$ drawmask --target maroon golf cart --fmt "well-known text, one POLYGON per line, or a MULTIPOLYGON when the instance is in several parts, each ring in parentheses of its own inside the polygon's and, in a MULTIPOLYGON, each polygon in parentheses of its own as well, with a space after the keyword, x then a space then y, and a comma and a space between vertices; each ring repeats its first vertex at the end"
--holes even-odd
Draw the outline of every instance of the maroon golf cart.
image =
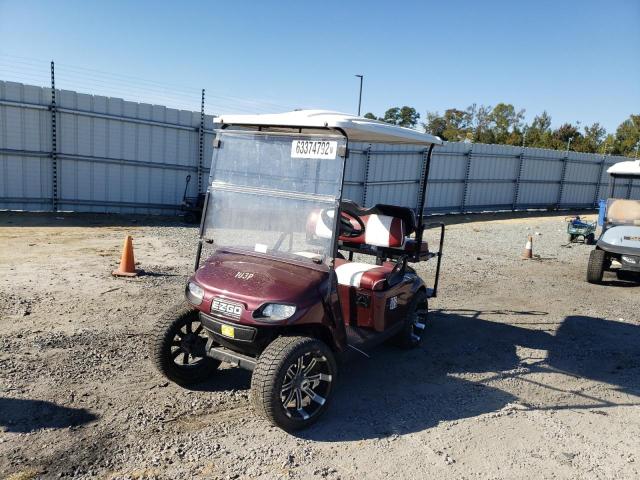
POLYGON ((186 301, 170 309, 158 322, 153 332, 152 357, 161 374, 183 386, 213 377, 222 362, 253 371, 251 388, 254 407, 273 424, 289 431, 309 426, 326 410, 333 394, 338 370, 337 361, 352 355, 363 355, 374 346, 387 340, 405 348, 418 346, 426 332, 428 302, 437 292, 444 232, 444 224, 425 225, 422 216, 432 148, 442 142, 436 137, 373 120, 325 111, 300 111, 274 115, 241 115, 220 117, 193 276, 188 280, 185 291, 186 301), (422 145, 426 154, 418 190, 417 209, 383 204, 365 207, 343 197, 346 170, 350 168, 349 142, 422 145), (435 258, 437 262, 433 284, 429 287, 410 265, 435 258), (434 252, 423 238, 426 227, 439 227, 439 248, 434 252))

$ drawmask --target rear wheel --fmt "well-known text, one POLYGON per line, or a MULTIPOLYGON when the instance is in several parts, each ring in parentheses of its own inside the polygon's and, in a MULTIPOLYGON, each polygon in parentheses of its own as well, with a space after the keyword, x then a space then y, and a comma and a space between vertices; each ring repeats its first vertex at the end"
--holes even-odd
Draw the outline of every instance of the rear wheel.
POLYGON ((426 332, 427 319, 428 315, 428 299, 426 294, 423 290, 419 290, 415 295, 409 307, 403 330, 397 336, 393 338, 393 343, 402 348, 408 349, 416 347, 420 345, 426 332))
POLYGON ((587 282, 596 284, 602 282, 603 276, 606 260, 606 252, 602 250, 596 249, 591 252, 590 254, 587 271, 587 282))
POLYGON ((292 431, 307 427, 316 421, 326 410, 330 401, 337 372, 337 367, 333 353, 322 341, 309 337, 279 337, 266 347, 260 356, 253 374, 251 385, 252 401, 256 410, 273 424, 287 431, 292 431))
POLYGON ((185 304, 180 304, 171 308, 162 315, 155 325, 152 335, 151 350, 151 357, 157 369, 167 378, 181 385, 190 385, 203 381, 219 367, 220 362, 205 355, 205 347, 207 338, 199 318, 198 311, 185 304))
POLYGON ((596 243, 595 240, 595 234, 593 233, 589 233, 585 238, 585 240, 586 244, 590 245, 594 245, 596 243))
POLYGON ((200 218, 199 217, 195 212, 189 211, 184 215, 184 220, 186 223, 193 224, 199 223, 200 218))
POLYGON ((570 234, 568 234, 567 237, 567 241, 568 243, 572 243, 574 240, 574 235, 570 234))

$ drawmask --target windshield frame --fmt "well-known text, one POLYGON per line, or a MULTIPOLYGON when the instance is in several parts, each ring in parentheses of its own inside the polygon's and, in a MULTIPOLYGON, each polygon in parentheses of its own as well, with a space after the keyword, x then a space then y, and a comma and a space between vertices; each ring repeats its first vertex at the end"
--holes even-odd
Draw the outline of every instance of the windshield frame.
MULTIPOLYGON (((233 186, 234 191, 240 193, 245 188, 255 194, 262 193, 281 198, 297 198, 321 199, 329 205, 333 199, 333 208, 338 214, 334 215, 332 233, 328 251, 330 258, 326 253, 321 262, 298 260, 276 255, 225 246, 220 246, 218 251, 227 251, 231 250, 244 254, 307 267, 312 269, 333 270, 338 251, 338 247, 339 209, 344 189, 346 165, 349 149, 349 138, 341 128, 305 128, 276 126, 273 130, 268 127, 260 126, 253 128, 233 128, 229 125, 222 125, 220 133, 216 135, 214 142, 214 148, 219 147, 226 131, 254 136, 260 134, 293 138, 303 136, 316 136, 321 137, 334 136, 344 141, 344 151, 338 150, 336 161, 342 161, 341 173, 338 185, 337 196, 311 193, 299 193, 274 189, 267 189, 251 187, 233 186)), ((199 269, 203 243, 213 243, 204 237, 212 189, 220 188, 221 184, 209 180, 202 213, 199 231, 199 237, 195 265, 195 270, 199 269)), ((216 167, 212 163, 211 172, 216 167)))

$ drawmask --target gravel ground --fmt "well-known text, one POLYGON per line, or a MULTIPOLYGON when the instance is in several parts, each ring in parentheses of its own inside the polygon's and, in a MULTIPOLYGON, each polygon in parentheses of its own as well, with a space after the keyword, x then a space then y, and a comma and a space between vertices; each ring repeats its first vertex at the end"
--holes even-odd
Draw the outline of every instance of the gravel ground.
MULTIPOLYGON (((147 334, 159 313, 182 297, 184 282, 192 267, 197 230, 163 218, 96 215, 0 213, 0 477, 15 478, 325 478, 329 479, 392 478, 639 478, 640 472, 640 284, 607 276, 605 286, 594 286, 583 281, 590 247, 580 244, 566 245, 564 215, 545 214, 453 216, 444 219, 448 224, 440 294, 432 303, 429 331, 422 348, 407 352, 381 346, 371 357, 342 366, 336 397, 325 417, 315 426, 296 435, 285 434, 254 415, 248 403, 250 373, 224 367, 216 378, 189 391, 166 381, 151 368, 147 351, 147 334), (136 259, 146 274, 134 279, 113 279, 124 235, 133 234, 136 259), (534 260, 519 259, 528 233, 534 234, 534 260)), ((434 265, 420 265, 427 279, 434 265)))

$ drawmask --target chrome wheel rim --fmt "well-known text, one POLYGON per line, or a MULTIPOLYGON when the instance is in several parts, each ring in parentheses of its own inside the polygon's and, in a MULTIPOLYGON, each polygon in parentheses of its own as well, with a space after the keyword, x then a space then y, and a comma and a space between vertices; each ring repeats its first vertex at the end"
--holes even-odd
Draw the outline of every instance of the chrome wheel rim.
POLYGON ((423 309, 416 311, 413 316, 413 319, 411 327, 411 337, 414 342, 418 343, 421 341, 426 329, 427 310, 423 309))
POLYGON ((331 389, 333 378, 327 358, 322 354, 315 352, 308 352, 301 355, 288 367, 284 377, 280 393, 282 405, 287 416, 291 418, 306 421, 318 414, 326 403, 331 389))
POLYGON ((202 323, 198 320, 187 320, 175 332, 170 347, 170 355, 173 362, 180 368, 191 368, 199 366, 205 359, 202 353, 207 340, 206 334, 204 333, 202 323))

